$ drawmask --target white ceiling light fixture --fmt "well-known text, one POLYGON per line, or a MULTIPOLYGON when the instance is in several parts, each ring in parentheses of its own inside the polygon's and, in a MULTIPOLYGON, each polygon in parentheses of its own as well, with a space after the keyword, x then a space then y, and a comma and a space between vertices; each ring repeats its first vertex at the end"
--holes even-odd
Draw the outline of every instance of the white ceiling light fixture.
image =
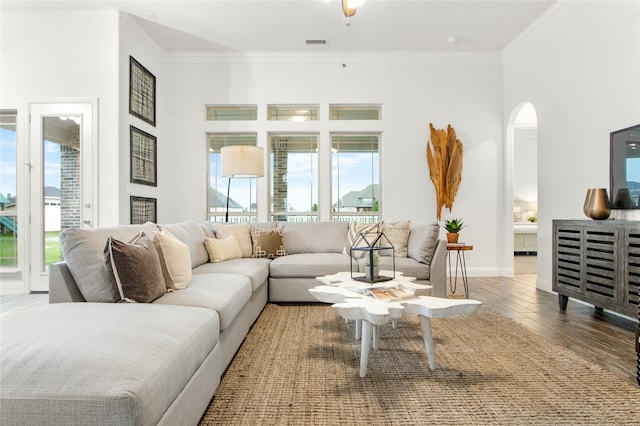
POLYGON ((356 12, 358 7, 362 5, 363 4, 365 0, 342 0, 342 8, 343 12, 346 17, 350 17, 354 15, 356 12))

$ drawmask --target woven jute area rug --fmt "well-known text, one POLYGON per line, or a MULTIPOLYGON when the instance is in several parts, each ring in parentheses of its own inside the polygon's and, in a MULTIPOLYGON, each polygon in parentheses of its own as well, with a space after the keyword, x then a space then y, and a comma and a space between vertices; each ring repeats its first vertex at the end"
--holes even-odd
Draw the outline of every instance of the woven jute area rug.
POLYGON ((483 307, 475 314, 432 320, 438 370, 430 371, 417 317, 411 316, 400 321, 394 330, 390 325, 380 328, 379 350, 371 352, 366 378, 359 378, 360 342, 354 339, 354 323, 345 323, 329 305, 280 305, 268 304, 228 369, 202 421, 202 425, 449 425, 640 425, 640 389, 589 363, 568 350, 554 345, 515 322, 483 307))

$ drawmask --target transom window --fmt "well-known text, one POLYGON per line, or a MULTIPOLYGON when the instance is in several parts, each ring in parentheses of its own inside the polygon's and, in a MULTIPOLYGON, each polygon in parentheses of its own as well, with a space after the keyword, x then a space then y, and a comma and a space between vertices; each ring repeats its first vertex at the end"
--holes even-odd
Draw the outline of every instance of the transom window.
POLYGON ((318 120, 318 105, 269 105, 267 109, 267 120, 286 121, 313 121, 318 120))
POLYGON ((209 221, 224 222, 227 206, 227 191, 229 191, 229 222, 255 222, 257 218, 257 186, 255 178, 242 178, 230 179, 221 176, 221 148, 230 145, 250 145, 255 146, 257 142, 257 136, 253 133, 240 134, 236 133, 208 133, 209 167, 208 214, 209 221))
POLYGON ((330 105, 329 112, 330 120, 381 120, 381 105, 330 105))
POLYGON ((207 120, 212 121, 226 121, 249 120, 257 120, 257 106, 253 105, 241 106, 217 106, 213 105, 211 106, 207 106, 206 112, 207 120))

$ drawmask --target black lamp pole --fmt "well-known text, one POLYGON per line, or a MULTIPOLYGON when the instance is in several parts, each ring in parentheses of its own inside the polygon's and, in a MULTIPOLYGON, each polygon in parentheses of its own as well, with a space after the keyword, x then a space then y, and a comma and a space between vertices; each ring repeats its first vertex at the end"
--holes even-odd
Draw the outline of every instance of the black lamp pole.
POLYGON ((229 220, 229 204, 230 186, 231 179, 229 176, 228 181, 228 186, 226 204, 226 209, 225 222, 228 222, 229 220))

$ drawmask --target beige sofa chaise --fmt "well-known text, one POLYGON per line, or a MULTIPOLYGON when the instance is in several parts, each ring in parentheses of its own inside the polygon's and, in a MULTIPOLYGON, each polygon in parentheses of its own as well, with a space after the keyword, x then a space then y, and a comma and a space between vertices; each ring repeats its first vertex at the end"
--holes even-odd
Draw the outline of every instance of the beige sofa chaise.
MULTIPOLYGON (((149 223, 91 230, 68 230, 61 239, 65 261, 50 266, 50 305, 2 314, 2 387, 0 391, 0 424, 85 424, 110 425, 197 424, 214 394, 222 375, 267 302, 316 302, 307 290, 317 284, 315 277, 349 269, 349 224, 336 222, 303 223, 260 223, 254 227, 267 233, 279 232, 285 255, 272 258, 252 258, 256 240, 247 248, 247 226, 183 222, 161 226, 149 223), (170 290, 149 303, 113 303, 113 275, 109 274, 105 243, 109 236, 121 241, 128 241, 141 232, 151 236, 161 230, 177 238, 188 250, 189 274, 186 288, 170 290), (217 262, 210 262, 219 255, 206 250, 209 243, 226 243, 230 234, 242 240, 243 255, 217 262)), ((438 224, 412 225, 407 242, 406 257, 395 257, 396 270, 434 285, 433 295, 444 296, 446 243, 438 239, 438 224)), ((388 268, 394 259, 389 256, 381 256, 380 269, 388 268)), ((168 283, 172 278, 164 265, 163 275, 168 283)))

